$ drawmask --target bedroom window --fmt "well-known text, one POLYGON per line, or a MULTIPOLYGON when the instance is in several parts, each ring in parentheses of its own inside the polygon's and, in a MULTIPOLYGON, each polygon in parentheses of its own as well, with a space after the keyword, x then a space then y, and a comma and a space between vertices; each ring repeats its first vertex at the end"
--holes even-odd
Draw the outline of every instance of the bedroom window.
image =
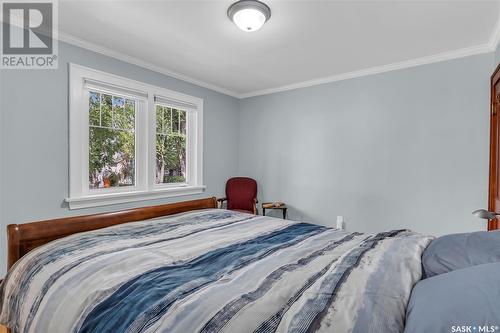
POLYGON ((202 181, 202 122, 203 100, 161 88, 76 65, 70 64, 70 195, 66 200, 72 209, 175 196, 201 193, 204 188, 202 181))

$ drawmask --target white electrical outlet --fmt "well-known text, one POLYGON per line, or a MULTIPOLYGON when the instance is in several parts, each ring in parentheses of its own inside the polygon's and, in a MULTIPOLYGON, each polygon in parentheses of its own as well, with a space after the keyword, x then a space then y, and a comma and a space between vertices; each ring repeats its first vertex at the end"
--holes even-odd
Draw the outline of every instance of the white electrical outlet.
POLYGON ((336 227, 338 229, 345 229, 345 225, 343 216, 337 216, 336 227))

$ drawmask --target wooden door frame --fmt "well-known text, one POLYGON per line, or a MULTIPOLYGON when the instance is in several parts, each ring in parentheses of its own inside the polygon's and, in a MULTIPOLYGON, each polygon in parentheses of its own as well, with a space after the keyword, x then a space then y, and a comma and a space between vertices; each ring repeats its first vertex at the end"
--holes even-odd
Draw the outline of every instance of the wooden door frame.
MULTIPOLYGON (((498 170, 498 130, 498 111, 495 106, 496 102, 495 86, 500 80, 500 64, 499 64, 491 77, 490 84, 490 148, 489 181, 488 210, 494 211, 495 201, 495 197, 498 192, 497 184, 498 184, 496 171, 498 170)), ((494 230, 499 228, 499 224, 498 219, 488 220, 488 230, 494 230)))

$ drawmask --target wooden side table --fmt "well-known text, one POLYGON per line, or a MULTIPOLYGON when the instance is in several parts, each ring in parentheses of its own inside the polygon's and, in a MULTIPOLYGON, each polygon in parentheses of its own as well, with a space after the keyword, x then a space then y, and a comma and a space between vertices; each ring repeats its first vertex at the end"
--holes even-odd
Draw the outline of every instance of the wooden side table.
POLYGON ((266 210, 276 209, 278 210, 282 210, 283 218, 284 219, 286 219, 287 207, 288 206, 284 205, 277 207, 263 207, 266 205, 270 204, 270 202, 264 202, 266 203, 262 203, 262 215, 265 216, 266 214, 266 210))

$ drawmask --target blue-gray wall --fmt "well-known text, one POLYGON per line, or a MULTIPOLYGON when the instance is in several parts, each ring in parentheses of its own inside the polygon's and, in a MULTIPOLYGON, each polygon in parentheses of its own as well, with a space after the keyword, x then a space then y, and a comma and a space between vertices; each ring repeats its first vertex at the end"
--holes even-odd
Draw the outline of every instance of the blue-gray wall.
POLYGON ((220 196, 223 192, 226 179, 236 174, 237 166, 238 107, 238 100, 234 98, 92 52, 61 42, 59 52, 59 70, 0 70, 1 92, 1 159, 1 229, 0 278, 4 274, 6 266, 5 228, 7 224, 91 213, 100 211, 180 200, 188 200, 197 197, 220 196), (204 99, 204 181, 207 188, 204 194, 178 198, 104 207, 96 209, 74 210, 70 211, 63 201, 68 195, 68 62, 74 63, 152 84, 195 96, 204 99))
POLYGON ((336 215, 344 215, 349 230, 370 232, 395 228, 409 228, 423 233, 436 234, 452 233, 485 229, 485 222, 471 216, 471 211, 487 205, 489 126, 489 78, 494 64, 493 53, 443 62, 263 96, 245 99, 240 102, 239 174, 252 176, 258 180, 261 200, 283 200, 291 206, 290 217, 298 220, 311 221, 327 225, 335 225, 336 215))

